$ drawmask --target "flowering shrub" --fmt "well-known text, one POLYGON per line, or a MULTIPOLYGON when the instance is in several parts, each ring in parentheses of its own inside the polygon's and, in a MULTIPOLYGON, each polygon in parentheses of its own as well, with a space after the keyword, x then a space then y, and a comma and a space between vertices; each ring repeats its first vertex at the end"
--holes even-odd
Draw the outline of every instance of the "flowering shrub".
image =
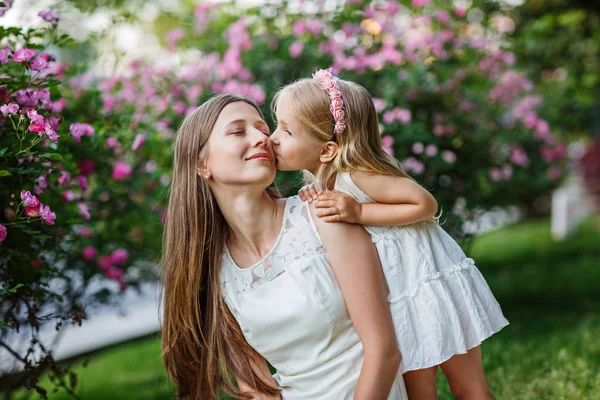
MULTIPOLYGON (((515 67, 516 56, 505 47, 509 17, 497 13, 474 22, 466 21, 467 9, 441 7, 427 0, 409 2, 385 1, 379 3, 351 1, 338 8, 319 2, 270 4, 241 11, 231 4, 203 4, 181 15, 185 22, 164 33, 167 50, 182 56, 182 64, 164 65, 133 63, 130 73, 100 82, 105 113, 110 114, 128 108, 135 113, 135 120, 160 131, 161 135, 170 136, 182 117, 200 103, 205 93, 226 92, 248 95, 260 103, 269 103, 277 87, 300 77, 308 77, 317 69, 331 66, 335 73, 364 85, 372 93, 381 118, 382 141, 387 152, 396 156, 411 175, 431 189, 450 220, 467 217, 473 210, 530 201, 554 188, 561 178, 564 147, 552 132, 548 123, 537 111, 543 102, 529 78, 515 67)), ((290 175, 282 175, 277 182, 292 193, 297 187, 290 184, 290 175)))
POLYGON ((96 91, 73 98, 73 92, 64 83, 68 67, 55 62, 55 56, 45 50, 49 44, 59 47, 69 43, 69 37, 58 35, 55 27, 59 18, 50 10, 38 14, 47 23, 40 29, 0 28, 0 194, 0 345, 3 362, 12 356, 17 371, 25 372, 21 383, 45 397, 46 390, 36 383, 43 369, 50 368, 57 384, 71 393, 76 382, 74 376, 54 362, 51 348, 39 340, 39 330, 45 324, 53 324, 58 331, 65 321, 81 325, 88 308, 100 303, 116 302, 123 291, 155 276, 153 267, 159 253, 161 224, 159 211, 154 209, 157 168, 148 160, 152 147, 144 146, 144 134, 140 133, 132 144, 128 120, 103 121, 96 110, 89 110, 95 99, 101 109, 96 91), (21 343, 30 343, 24 349, 21 343))

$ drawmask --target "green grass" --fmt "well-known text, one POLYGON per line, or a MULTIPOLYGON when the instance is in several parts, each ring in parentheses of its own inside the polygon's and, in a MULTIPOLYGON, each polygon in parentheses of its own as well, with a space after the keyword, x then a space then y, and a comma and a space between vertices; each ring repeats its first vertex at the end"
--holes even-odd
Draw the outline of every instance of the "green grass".
MULTIPOLYGON (((563 242, 555 242, 551 239, 548 221, 535 221, 521 224, 476 238, 470 251, 501 305, 511 325, 482 344, 484 364, 490 386, 497 399, 574 399, 600 399, 600 279, 600 234, 596 231, 592 221, 586 222, 576 234, 563 242)), ((87 367, 75 366, 79 379, 78 392, 84 400, 117 399, 174 399, 174 388, 168 384, 160 356, 159 339, 153 338, 112 348, 90 358, 87 367)), ((441 373, 438 381, 441 400, 453 398, 441 373)), ((50 399, 59 400, 71 398, 60 392, 50 395, 50 399)))

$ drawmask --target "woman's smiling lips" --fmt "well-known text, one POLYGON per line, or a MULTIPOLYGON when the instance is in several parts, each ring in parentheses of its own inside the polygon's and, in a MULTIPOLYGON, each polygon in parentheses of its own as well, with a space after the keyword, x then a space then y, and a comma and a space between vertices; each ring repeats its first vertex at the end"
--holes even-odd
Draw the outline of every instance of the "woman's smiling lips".
POLYGON ((257 153, 250 156, 251 157, 246 158, 246 160, 268 161, 272 161, 272 157, 269 153, 263 152, 259 153, 257 153))

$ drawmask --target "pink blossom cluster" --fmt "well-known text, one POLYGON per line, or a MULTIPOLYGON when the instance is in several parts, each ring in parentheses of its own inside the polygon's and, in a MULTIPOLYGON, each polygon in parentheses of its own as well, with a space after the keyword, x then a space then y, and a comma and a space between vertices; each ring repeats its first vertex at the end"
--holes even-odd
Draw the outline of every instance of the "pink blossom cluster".
POLYGON ((502 168, 498 168, 494 167, 489 169, 489 175, 492 181, 496 182, 501 181, 509 181, 512 177, 513 173, 513 169, 511 165, 509 164, 505 164, 502 168))
POLYGON ((212 18, 211 11, 218 7, 218 3, 202 2, 196 6, 194 10, 195 24, 194 29, 194 33, 198 35, 203 33, 207 29, 212 18))
POLYGON ((321 20, 313 18, 310 19, 300 20, 294 22, 292 26, 292 31, 295 36, 301 36, 307 33, 315 37, 319 36, 323 31, 324 24, 321 20))
POLYGON ((492 78, 498 77, 504 68, 513 66, 516 60, 514 53, 500 50, 497 50, 486 56, 480 61, 479 67, 481 71, 486 73, 492 78))
POLYGON ((454 127, 448 122, 448 117, 445 113, 435 112, 432 119, 434 124, 433 129, 434 135, 438 137, 445 136, 450 136, 454 135, 455 131, 454 127))
POLYGON ((3 6, 0 6, 0 17, 2 17, 11 7, 14 0, 2 0, 3 6))
POLYGON ((70 125, 69 130, 75 141, 79 142, 82 136, 94 136, 95 132, 94 128, 90 125, 85 123, 74 123, 70 125))
POLYGON ((30 218, 35 218, 39 217, 43 224, 54 225, 56 217, 56 214, 50 210, 49 206, 44 205, 34 196, 28 191, 22 190, 20 195, 23 204, 25 208, 24 214, 30 218))
POLYGON ((399 122, 403 125, 409 124, 412 119, 412 114, 410 110, 402 108, 396 107, 392 109, 385 112, 383 116, 383 123, 390 124, 397 120, 399 122))
POLYGON ((394 156, 394 149, 393 144, 394 146, 394 139, 391 135, 386 135, 382 137, 382 147, 385 152, 391 156, 394 156))
MULTIPOLYGON (((118 282, 120 286, 121 291, 124 291, 127 287, 125 280, 125 275, 123 270, 118 266, 124 266, 129 258, 128 250, 120 248, 115 250, 110 254, 101 255, 97 259, 97 263, 99 267, 104 273, 107 278, 118 282)), ((90 261, 96 258, 97 252, 93 246, 89 246, 83 249, 82 257, 86 260, 90 261)))
POLYGON ((417 175, 419 175, 423 173, 425 169, 425 165, 420 161, 413 157, 409 157, 403 162, 402 163, 403 168, 409 173, 413 173, 417 175))
POLYGON ((533 89, 533 85, 530 80, 523 73, 512 70, 508 70, 502 74, 498 83, 490 91, 490 97, 492 101, 498 102, 504 106, 509 106, 512 104, 524 94, 531 91, 533 89))
POLYGON ((6 239, 7 235, 7 229, 4 225, 0 224, 0 242, 2 242, 6 239))
POLYGON ((55 11, 51 10, 43 10, 38 13, 38 17, 39 15, 44 21, 49 22, 51 25, 55 25, 54 26, 58 24, 59 20, 58 16, 55 11))

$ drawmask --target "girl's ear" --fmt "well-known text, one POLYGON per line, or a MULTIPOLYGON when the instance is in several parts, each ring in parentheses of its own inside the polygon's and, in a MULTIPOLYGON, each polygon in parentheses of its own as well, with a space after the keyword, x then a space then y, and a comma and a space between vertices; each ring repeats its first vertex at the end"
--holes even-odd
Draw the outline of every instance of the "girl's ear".
POLYGON ((338 153, 339 148, 338 144, 332 141, 327 141, 323 146, 320 153, 320 162, 325 163, 332 161, 337 155, 338 153))

